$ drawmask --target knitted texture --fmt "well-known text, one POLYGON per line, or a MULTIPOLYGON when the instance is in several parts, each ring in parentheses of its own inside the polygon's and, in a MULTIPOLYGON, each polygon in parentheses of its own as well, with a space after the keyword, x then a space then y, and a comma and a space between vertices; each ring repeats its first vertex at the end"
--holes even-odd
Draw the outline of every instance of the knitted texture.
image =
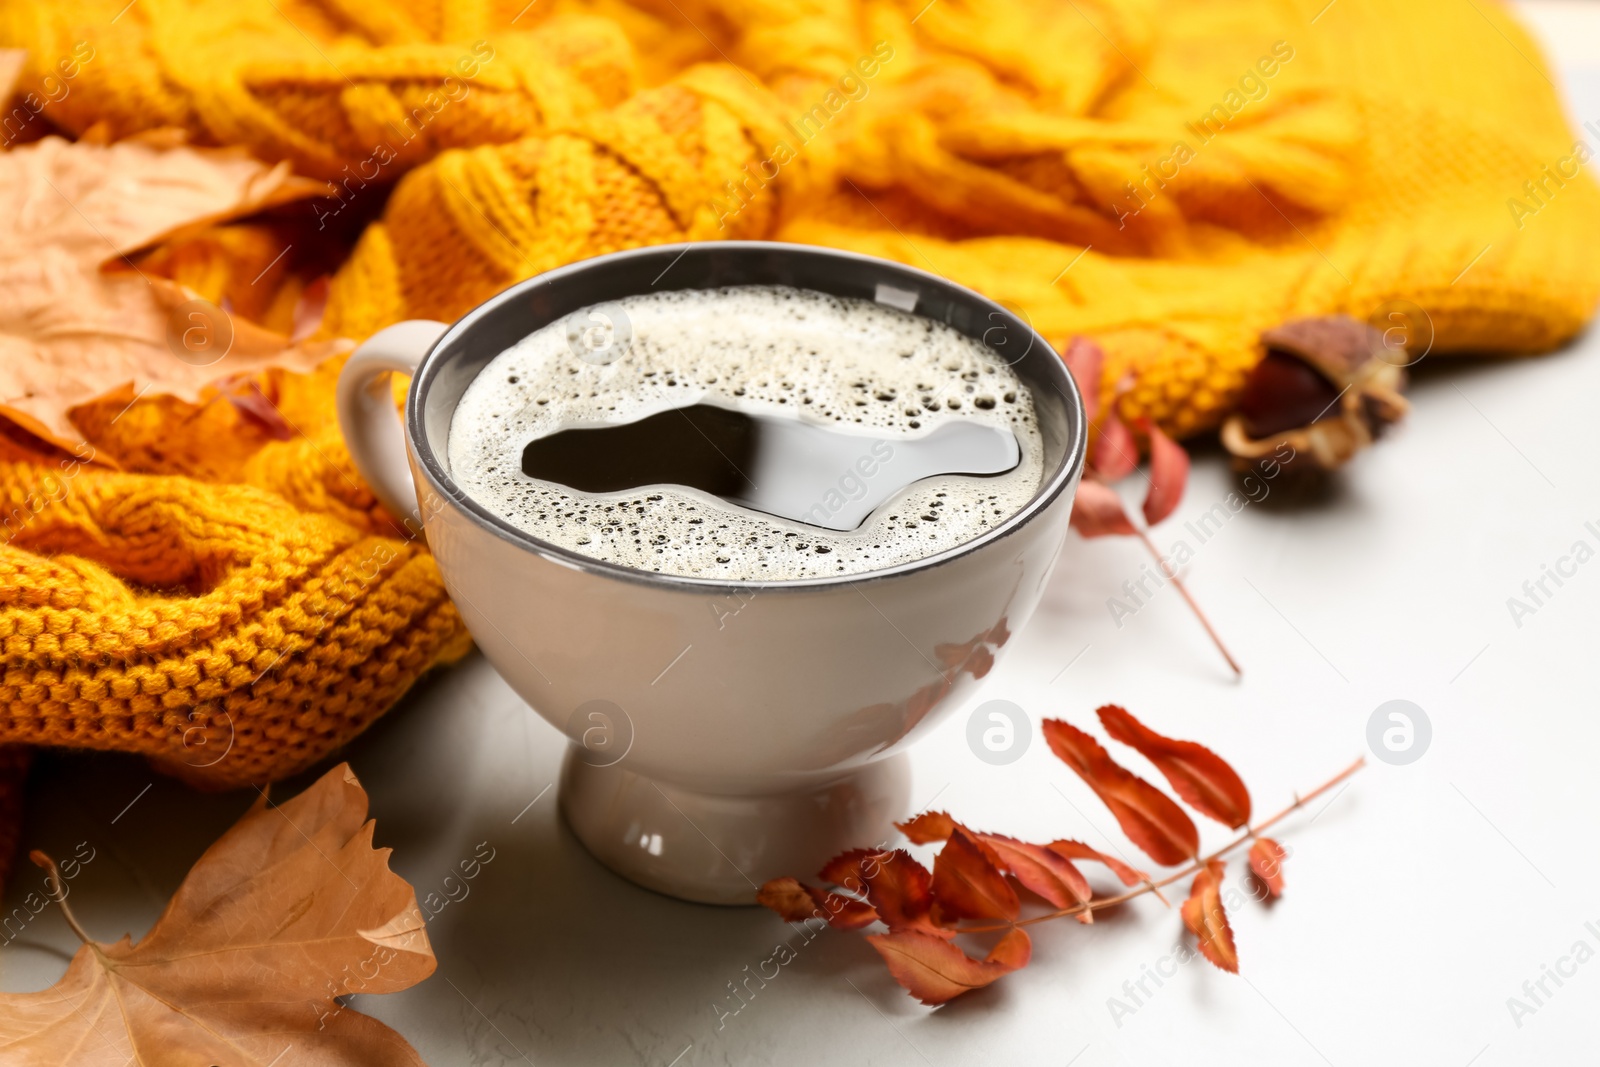
MULTIPOLYGON (((331 282, 323 332, 359 339, 403 317, 453 318, 508 284, 551 267, 614 249, 683 239, 766 238, 830 245, 894 258, 972 286, 1022 313, 1054 344, 1088 333, 1108 350, 1105 386, 1124 418, 1151 417, 1178 435, 1213 427, 1236 399, 1263 329, 1295 317, 1341 313, 1378 321, 1399 307, 1430 352, 1547 350, 1580 330, 1600 296, 1600 194, 1570 166, 1575 145, 1533 44, 1490 0, 1241 0, 1221 5, 1179 0, 636 0, 226 0, 0 0, 0 44, 28 50, 19 90, 48 103, 16 113, 9 141, 54 129, 100 138, 177 125, 198 143, 235 144, 335 183, 338 224, 371 218, 331 282)), ((289 774, 356 734, 428 667, 465 650, 465 635, 429 556, 385 515, 351 469, 330 410, 335 365, 308 377, 269 376, 260 386, 296 435, 282 442, 227 403, 115 396, 74 413, 87 441, 115 471, 0 438, 0 743, 141 751, 193 781, 227 785, 289 774)), ((274 258, 284 241, 252 223, 221 228, 159 251, 145 264, 282 331, 316 270, 274 258)))
POLYGON ((671 4, 354 3, 349 0, 144 0, 122 14, 118 0, 0 3, 0 41, 30 50, 22 86, 45 91, 54 58, 87 43, 95 52, 45 114, 69 131, 120 134, 159 125, 180 125, 201 141, 238 144, 340 183, 343 198, 408 174, 335 279, 325 330, 358 338, 406 316, 454 317, 512 281, 585 256, 645 243, 714 237, 777 238, 867 251, 947 274, 1023 312, 1054 344, 1085 332, 1107 348, 1106 378, 1123 417, 1149 416, 1178 435, 1216 426, 1258 355, 1259 331, 1291 317, 1339 313, 1380 320, 1402 304, 1419 347, 1527 352, 1549 349, 1579 330, 1600 295, 1600 262, 1584 240, 1600 221, 1600 197, 1587 174, 1569 167, 1575 147, 1533 43, 1498 6, 1427 0, 1397 6, 1377 0, 1252 0, 1216 6, 1169 0, 898 2, 891 0, 706 0, 671 4))
POLYGON ((276 491, 245 484, 211 484, 176 475, 134 474, 22 461, 0 461, 0 506, 10 538, 0 548, 0 706, 5 708, 0 741, 143 752, 164 768, 197 783, 223 786, 270 780, 297 771, 353 737, 433 663, 465 652, 466 634, 424 547, 369 519, 377 509, 357 484, 344 495, 355 503, 342 507, 313 479, 336 465, 309 459, 319 443, 310 440, 264 447, 244 474, 276 491))
POLYGON ((1088 333, 1107 348, 1106 383, 1125 419, 1148 416, 1180 436, 1215 426, 1237 398, 1263 329, 1295 317, 1345 313, 1389 327, 1406 321, 1415 350, 1537 352, 1578 332, 1600 296, 1600 262, 1588 237, 1600 228, 1600 195, 1573 162, 1574 144, 1531 41, 1498 9, 1446 0, 1343 0, 1312 25, 1321 2, 1063 9, 1059 4, 933 4, 873 4, 744 4, 686 9, 689 19, 722 29, 721 52, 746 68, 696 66, 608 111, 586 113, 563 129, 510 144, 447 152, 406 177, 333 283, 328 329, 357 337, 404 317, 452 318, 509 283, 558 264, 630 245, 712 237, 775 238, 861 250, 945 274, 1020 310, 1054 344, 1088 333))

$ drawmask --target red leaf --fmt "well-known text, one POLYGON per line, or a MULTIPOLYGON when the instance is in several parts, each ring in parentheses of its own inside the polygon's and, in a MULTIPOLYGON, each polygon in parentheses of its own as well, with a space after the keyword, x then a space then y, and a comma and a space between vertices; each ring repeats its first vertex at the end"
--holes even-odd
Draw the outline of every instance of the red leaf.
POLYGON ((1146 418, 1139 421, 1140 429, 1147 434, 1150 446, 1150 485, 1142 508, 1147 525, 1153 526, 1164 520, 1176 509, 1183 496, 1189 472, 1190 462, 1185 450, 1146 418))
POLYGON ((1120 496, 1108 486, 1086 477, 1078 485, 1070 521, 1072 528, 1086 539, 1109 535, 1132 536, 1138 532, 1128 517, 1120 496))
POLYGON ((1137 443, 1131 431, 1114 413, 1108 413, 1103 420, 1091 452, 1091 467, 1097 477, 1108 483, 1113 483, 1128 475, 1137 467, 1140 453, 1137 443))
POLYGON ((986 852, 968 832, 957 826, 935 860, 932 882, 932 892, 940 907, 942 915, 949 918, 994 919, 1015 920, 1019 914, 1020 904, 1016 894, 986 852))
POLYGON ((960 824, 956 823, 950 815, 944 812, 926 812, 907 821, 894 824, 912 843, 920 845, 946 840, 960 824))
POLYGON ((974 960, 948 941, 916 932, 893 932, 866 938, 883 958, 895 980, 925 1005, 937 1006, 971 990, 985 987, 996 980, 1025 966, 1031 958, 1031 942, 1023 930, 1015 929, 1006 934, 983 961, 974 960))
MULTIPOLYGON (((945 812, 925 813, 897 826, 914 844, 925 844, 950 838, 959 831, 967 834, 979 845, 989 863, 1001 871, 1009 873, 1027 889, 1058 908, 1068 908, 1091 900, 1092 891, 1085 878, 1070 861, 1068 853, 1052 851, 1050 847, 1026 843, 1007 836, 974 831, 956 822, 945 812)), ((1091 849, 1082 846, 1088 859, 1104 859, 1091 849)), ((938 888, 938 867, 935 863, 935 895, 943 899, 938 888)), ((1084 912, 1084 922, 1093 918, 1090 912, 1084 912)), ((1136 876, 1130 885, 1146 879, 1136 876)), ((1119 864, 1125 872, 1132 869, 1119 864)))
POLYGON ((1100 386, 1103 373, 1104 353, 1098 344, 1084 336, 1074 336, 1063 353, 1063 358, 1082 395, 1086 421, 1092 425, 1098 417, 1100 405, 1100 386))
POLYGON ((1251 812, 1251 799, 1248 789, 1230 765, 1208 748, 1197 743, 1169 738, 1150 730, 1119 705, 1105 705, 1096 712, 1111 738, 1136 749, 1157 767, 1182 799, 1201 813, 1230 827, 1237 828, 1248 823, 1251 812))
POLYGON ((1269 898, 1275 898, 1281 895, 1285 885, 1281 866, 1287 857, 1287 851, 1272 838, 1258 838, 1252 843, 1248 856, 1249 868, 1265 888, 1269 898))
POLYGON ((1148 873, 1136 869, 1120 860, 1102 853, 1083 843, 1068 839, 1053 841, 1048 847, 1051 851, 1070 859, 1083 859, 1098 862, 1106 866, 1127 886, 1133 886, 1150 880, 1148 873))
MULTIPOLYGON (((1057 908, 1063 909, 1090 902, 1093 893, 1086 879, 1067 857, 1044 846, 1022 842, 1002 835, 981 834, 980 838, 999 858, 1002 866, 1026 888, 1057 908)), ((1079 917, 1084 922, 1092 922, 1092 913, 1084 910, 1079 917)))
POLYGON ((937 937, 954 937, 954 931, 943 929, 932 913, 934 901, 929 871, 904 851, 856 849, 842 854, 827 864, 819 875, 822 879, 855 892, 864 892, 877 917, 893 930, 919 930, 937 937))
POLYGON ((1186 927, 1196 936, 1200 952, 1218 968, 1231 973, 1238 972, 1238 959, 1232 931, 1221 901, 1220 888, 1225 866, 1221 860, 1212 860, 1196 875, 1189 898, 1181 905, 1181 914, 1186 927))
POLYGON ((1176 803, 1149 783, 1116 763, 1092 737, 1061 720, 1044 720, 1042 729, 1050 748, 1092 788, 1111 811, 1128 837, 1157 863, 1168 866, 1179 864, 1195 856, 1199 843, 1198 832, 1194 824, 1176 803))
POLYGON ((787 922, 802 922, 814 918, 821 918, 837 929, 859 929, 877 920, 877 914, 867 903, 803 884, 790 876, 769 881, 762 886, 757 895, 757 902, 771 909, 787 922))
POLYGON ((869 875, 875 872, 893 854, 889 851, 869 849, 852 849, 840 854, 829 861, 818 874, 823 881, 842 887, 850 892, 862 895, 866 894, 869 875))

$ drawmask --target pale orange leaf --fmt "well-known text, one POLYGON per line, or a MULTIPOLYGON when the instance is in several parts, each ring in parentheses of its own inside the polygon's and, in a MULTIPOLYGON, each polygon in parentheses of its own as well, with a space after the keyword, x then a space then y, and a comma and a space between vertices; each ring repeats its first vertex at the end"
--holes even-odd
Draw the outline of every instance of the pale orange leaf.
POLYGON ((1282 866, 1287 857, 1287 849, 1271 838, 1258 838, 1252 844, 1248 854, 1248 862, 1250 870, 1263 885, 1269 898, 1276 898, 1282 894, 1285 884, 1282 870, 1282 866))
POLYGON ((197 402, 204 388, 217 379, 277 367, 306 372, 345 346, 341 343, 291 344, 289 338, 230 315, 167 279, 138 270, 129 256, 166 238, 325 191, 324 184, 292 176, 284 164, 271 168, 239 150, 190 148, 147 136, 104 145, 47 138, 0 154, 0 214, 8 223, 0 242, 0 412, 31 432, 68 448, 83 439, 69 417, 72 408, 111 394, 140 397, 166 394, 197 402))
POLYGON ((297 797, 273 809, 258 803, 201 856, 152 929, 139 941, 92 942, 79 948, 62 980, 45 992, 0 995, 0 1044, 7 1067, 121 1067, 126 1063, 199 1064, 270 1063, 290 1045, 297 1060, 357 1067, 422 1066, 422 1060, 395 1031, 335 999, 347 995, 393 992, 413 986, 433 972, 436 963, 412 887, 388 868, 389 849, 373 849, 366 795, 347 765, 340 764, 297 797))
POLYGON ((1238 957, 1232 931, 1221 900, 1220 889, 1225 867, 1221 860, 1213 859, 1197 873, 1189 897, 1181 906, 1182 919, 1188 929, 1195 935, 1200 952, 1218 968, 1231 973, 1238 972, 1238 957))

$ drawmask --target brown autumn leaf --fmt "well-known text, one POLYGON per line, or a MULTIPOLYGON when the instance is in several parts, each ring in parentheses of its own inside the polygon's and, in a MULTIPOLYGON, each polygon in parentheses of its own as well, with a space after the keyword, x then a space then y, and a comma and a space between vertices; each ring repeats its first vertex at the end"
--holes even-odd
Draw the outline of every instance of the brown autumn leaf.
POLYGON ((1220 891, 1225 865, 1220 859, 1212 859, 1196 875, 1189 898, 1180 906, 1184 925, 1196 936, 1200 952, 1218 968, 1231 973, 1238 972, 1238 957, 1232 931, 1221 900, 1220 891))
POLYGON ((914 931, 902 931, 866 937, 884 960, 893 977, 922 1003, 935 1007, 971 990, 984 987, 1026 965, 1031 958, 1031 941, 1023 929, 1013 929, 1002 938, 982 961, 973 959, 947 940, 914 931))
POLYGON ((1269 899, 1281 896, 1285 884, 1282 869, 1283 862, 1287 859, 1287 850, 1272 838, 1257 838, 1252 844, 1248 854, 1249 868, 1266 890, 1269 899))
POLYGON ((432 974, 436 964, 413 889, 387 867, 389 849, 374 849, 366 796, 349 767, 341 763, 298 796, 273 809, 259 801, 198 860, 153 928, 136 943, 126 936, 112 943, 84 941, 61 980, 48 991, 0 995, 0 1044, 7 1067, 121 1067, 132 1062, 168 1065, 267 1064, 292 1046, 294 1061, 349 1067, 423 1066, 423 1061, 396 1032, 334 999, 356 993, 384 993, 406 989, 432 974))
POLYGON ((1137 750, 1157 767, 1182 799, 1201 813, 1232 828, 1238 828, 1249 822, 1251 811, 1251 799, 1247 787, 1231 766, 1213 751, 1198 743, 1169 738, 1152 731, 1119 705, 1106 705, 1096 710, 1101 723, 1112 738, 1137 750))
POLYGON ((0 215, 9 221, 0 243, 0 412, 36 435, 69 448, 83 438, 69 418, 72 408, 120 390, 131 398, 165 393, 198 402, 204 387, 220 378, 279 367, 306 372, 343 347, 342 343, 292 344, 287 337, 226 314, 170 280, 138 270, 129 256, 173 235, 325 192, 324 184, 292 176, 284 163, 272 168, 237 150, 190 148, 155 135, 106 145, 47 138, 0 154, 0 215))
POLYGON ((1124 832, 1142 851, 1164 866, 1173 866, 1194 858, 1199 848, 1199 835, 1194 823, 1175 802, 1143 779, 1117 764, 1096 740, 1064 721, 1049 719, 1042 722, 1042 731, 1052 751, 1089 785, 1112 812, 1124 832))

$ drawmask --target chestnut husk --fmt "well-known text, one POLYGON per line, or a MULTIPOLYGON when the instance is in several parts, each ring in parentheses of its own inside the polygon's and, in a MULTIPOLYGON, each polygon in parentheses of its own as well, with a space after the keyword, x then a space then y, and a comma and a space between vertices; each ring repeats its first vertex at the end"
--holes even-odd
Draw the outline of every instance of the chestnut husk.
POLYGON ((1333 471, 1376 440, 1385 429, 1406 415, 1410 405, 1401 394, 1406 384, 1404 349, 1389 346, 1382 331, 1346 315, 1295 320, 1262 333, 1260 341, 1266 353, 1247 379, 1236 410, 1224 423, 1220 440, 1242 469, 1269 455, 1288 468, 1333 471), (1293 449, 1293 459, 1285 462, 1280 451, 1285 443, 1293 449))

